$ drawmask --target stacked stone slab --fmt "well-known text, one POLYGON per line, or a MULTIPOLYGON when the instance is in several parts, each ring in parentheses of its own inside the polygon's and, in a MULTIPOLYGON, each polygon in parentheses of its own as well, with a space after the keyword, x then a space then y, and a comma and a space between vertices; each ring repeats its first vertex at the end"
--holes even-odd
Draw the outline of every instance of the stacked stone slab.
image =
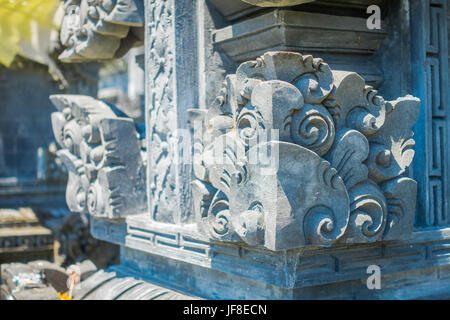
POLYGON ((54 247, 54 238, 51 230, 42 226, 31 208, 21 208, 17 209, 0 209, 0 262, 17 261, 28 261, 38 259, 53 259, 54 247))

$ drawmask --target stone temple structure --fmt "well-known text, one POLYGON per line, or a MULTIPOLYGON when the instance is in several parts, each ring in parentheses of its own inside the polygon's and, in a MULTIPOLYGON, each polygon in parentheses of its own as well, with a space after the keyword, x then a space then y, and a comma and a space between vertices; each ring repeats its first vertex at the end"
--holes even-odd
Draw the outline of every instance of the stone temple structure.
POLYGON ((335 0, 126 0, 110 1, 66 0, 60 41, 66 48, 58 58, 67 64, 119 58, 138 42, 144 42, 145 54, 136 58, 145 72, 145 127, 137 124, 113 106, 87 95, 54 95, 50 98, 56 108, 51 117, 54 135, 61 149, 57 153, 69 172, 66 194, 67 206, 72 212, 90 213, 92 236, 121 246, 121 263, 91 281, 94 285, 114 279, 114 274, 138 278, 186 295, 209 299, 401 299, 450 297, 450 238, 449 157, 448 153, 449 125, 448 4, 446 0, 335 0), (369 285, 373 269, 381 276, 378 287, 369 285))

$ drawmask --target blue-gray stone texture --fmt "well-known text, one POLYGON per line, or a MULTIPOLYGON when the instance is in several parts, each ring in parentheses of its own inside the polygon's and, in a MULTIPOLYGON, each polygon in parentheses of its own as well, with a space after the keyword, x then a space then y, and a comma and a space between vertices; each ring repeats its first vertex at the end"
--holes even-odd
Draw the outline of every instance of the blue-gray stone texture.
MULTIPOLYGON (((450 297, 449 159, 448 154, 449 127, 448 0, 371 1, 367 0, 312 1, 294 6, 279 6, 279 1, 263 0, 264 7, 254 5, 258 1, 174 0, 145 1, 143 9, 138 0, 126 0, 129 9, 124 15, 101 17, 97 25, 85 24, 93 37, 86 43, 73 32, 71 46, 84 48, 86 56, 70 55, 70 59, 101 59, 105 56, 94 37, 115 24, 127 26, 137 34, 144 34, 146 85, 146 136, 142 156, 146 165, 147 208, 121 216, 91 217, 91 231, 94 237, 121 245, 121 263, 116 269, 186 294, 208 299, 406 299, 450 297), (273 175, 259 175, 259 167, 245 162, 253 153, 266 146, 280 150, 280 166, 273 175), (193 132, 194 164, 180 163, 179 129, 193 132), (280 130, 279 138, 250 148, 254 127, 280 130), (368 29, 366 7, 376 4, 381 11, 381 29, 368 29), (381 271, 381 287, 373 289, 368 283, 373 265, 381 271), (216 150, 227 154, 229 161, 218 165, 208 160, 216 150), (225 137, 234 141, 223 151, 218 140, 225 137), (205 130, 206 134, 197 136, 195 128, 205 130)), ((73 147, 72 140, 61 144, 64 153, 83 159, 86 168, 92 167, 89 146, 80 151, 73 147)), ((83 137, 74 132, 80 147, 93 138, 91 129, 82 129, 83 137)), ((85 191, 75 198, 81 204, 96 205, 85 191)), ((106 40, 110 44, 125 36, 118 31, 106 40)), ((98 180, 112 191, 116 185, 125 183, 98 180)), ((76 179, 84 182, 89 175, 73 170, 76 179)), ((116 142, 125 144, 133 139, 117 135, 116 142)), ((100 122, 112 117, 100 112, 95 119, 100 122)), ((129 169, 135 154, 121 165, 129 169)), ((125 194, 123 199, 130 200, 134 194, 125 194)))

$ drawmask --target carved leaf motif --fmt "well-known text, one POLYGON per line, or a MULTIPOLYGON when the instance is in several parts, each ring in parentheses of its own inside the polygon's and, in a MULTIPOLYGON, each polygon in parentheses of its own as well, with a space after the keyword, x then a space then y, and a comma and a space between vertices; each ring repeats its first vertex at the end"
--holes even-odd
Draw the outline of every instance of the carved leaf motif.
POLYGON ((222 88, 219 96, 214 101, 204 116, 205 127, 206 131, 203 138, 204 145, 212 143, 214 139, 235 129, 239 111, 243 102, 237 97, 237 93, 235 88, 236 84, 236 77, 232 75, 226 77, 223 88, 222 88))
POLYGON ((374 242, 381 239, 386 226, 387 214, 386 200, 383 194, 377 185, 369 180, 367 180, 358 184, 349 190, 350 206, 350 220, 345 234, 342 240, 348 243, 359 243, 374 242))
POLYGON ((65 11, 65 15, 63 21, 61 25, 60 38, 62 45, 71 47, 75 44, 70 42, 73 35, 77 32, 81 25, 81 21, 80 8, 79 6, 73 5, 69 2, 65 2, 64 7, 65 11))
POLYGON ((213 239, 225 241, 239 241, 238 235, 234 232, 234 228, 232 222, 232 218, 229 209, 229 201, 227 197, 224 193, 219 190, 214 196, 209 207, 207 217, 202 218, 202 227, 207 229, 203 231, 210 235, 213 239))
POLYGON ((102 102, 87 96, 71 95, 53 95, 50 99, 60 111, 52 116, 54 134, 58 137, 58 141, 63 150, 58 151, 58 155, 67 167, 69 175, 66 197, 69 208, 75 212, 89 212, 91 215, 114 219, 137 213, 146 207, 145 178, 145 168, 141 155, 140 143, 135 124, 131 119, 117 116, 111 107, 102 102))
MULTIPOLYGON (((339 237, 336 234, 336 229, 334 225, 336 219, 332 209, 329 207, 321 205, 313 207, 309 209, 305 216, 304 224, 305 240, 307 244, 320 245, 328 244, 333 242, 339 237)), ((338 230, 338 234, 342 235, 343 234, 342 230, 338 230)))
POLYGON ((87 202, 88 210, 90 214, 100 216, 104 216, 105 212, 105 195, 103 194, 104 190, 103 189, 98 181, 95 181, 89 188, 87 198, 87 202))
POLYGON ((292 52, 269 52, 254 61, 245 62, 239 66, 236 73, 238 86, 237 87, 241 95, 249 100, 255 86, 262 81, 277 80, 288 82, 295 85, 299 89, 303 96, 305 102, 310 104, 321 103, 332 90, 333 82, 333 76, 329 66, 320 59, 315 59, 311 56, 302 56, 301 54, 292 52))
MULTIPOLYGON (((120 37, 109 36, 94 32, 94 25, 88 22, 87 23, 77 28, 73 27, 64 27, 66 18, 63 19, 62 28, 67 31, 64 32, 64 39, 67 44, 67 48, 60 54, 59 59, 64 62, 78 62, 91 60, 110 59, 114 57, 114 54, 118 49, 120 45, 120 37)), ((108 29, 102 25, 102 29, 108 29)), ((104 33, 108 33, 106 30, 104 33)))
POLYGON ((418 99, 407 97, 387 103, 355 73, 339 71, 331 73, 329 66, 318 59, 290 52, 269 52, 254 60, 240 65, 235 76, 228 76, 220 94, 207 113, 197 111, 193 118, 204 119, 202 126, 206 133, 195 143, 199 167, 195 171, 200 183, 195 186, 197 216, 203 215, 198 226, 214 239, 222 241, 243 241, 250 245, 262 245, 271 250, 285 250, 312 245, 328 245, 336 242, 349 243, 369 243, 374 241, 400 239, 412 231, 416 189, 415 182, 407 178, 396 178, 410 165, 413 156, 411 127, 417 119, 418 99), (215 154, 225 155, 225 162, 211 161, 215 154), (278 136, 267 133, 278 130, 278 136), (409 197, 410 205, 402 202, 409 197))
POLYGON ((412 128, 417 120, 420 107, 420 100, 411 96, 408 96, 388 103, 387 105, 389 112, 385 123, 381 129, 375 134, 369 138, 370 146, 370 153, 367 162, 369 170, 369 177, 373 180, 378 183, 394 178, 405 172, 405 169, 411 165, 415 151, 411 148, 415 145, 412 128))
POLYGON ((237 235, 245 242, 250 245, 264 245, 264 221, 263 208, 261 204, 256 201, 250 209, 243 212, 239 215, 234 217, 233 224, 237 235))
POLYGON ((338 71, 333 71, 335 88, 328 98, 324 103, 329 110, 333 117, 338 131, 344 128, 350 128, 361 132, 367 137, 378 131, 384 123, 386 115, 386 110, 383 98, 376 95, 377 92, 370 87, 365 85, 363 78, 357 74, 352 72, 338 71))
POLYGON ((67 150, 60 150, 56 153, 65 166, 69 174, 68 179, 66 190, 66 199, 69 210, 73 212, 87 213, 87 208, 86 204, 87 198, 87 194, 89 183, 84 174, 82 162, 77 157, 73 155, 67 150))
POLYGON ((210 207, 213 195, 218 191, 212 187, 209 183, 206 183, 200 180, 194 180, 191 184, 192 190, 192 194, 194 198, 194 212, 197 223, 198 222, 200 228, 201 226, 201 222, 203 218, 207 217, 209 207, 210 207))
POLYGON ((229 196, 230 191, 231 179, 233 175, 239 175, 243 179, 245 174, 243 165, 245 160, 245 148, 241 141, 235 138, 234 134, 227 134, 219 137, 214 140, 214 143, 209 144, 205 149, 203 155, 203 162, 209 174, 209 181, 215 188, 221 190, 225 195, 229 196))
POLYGON ((393 240, 408 239, 412 234, 408 231, 413 228, 414 221, 415 203, 416 205, 415 196, 417 193, 417 182, 407 177, 402 177, 383 183, 381 187, 387 200, 388 216, 386 228, 383 238, 385 240, 393 240))
POLYGON ((290 143, 274 141, 266 143, 261 143, 248 151, 247 178, 243 183, 236 178, 232 180, 230 203, 230 209, 232 217, 239 217, 244 214, 248 215, 249 211, 254 211, 255 204, 258 204, 259 212, 263 213, 265 231, 264 246, 272 250, 285 250, 313 244, 328 244, 337 240, 344 232, 349 218, 349 202, 347 192, 342 180, 328 162, 323 160, 315 153, 303 147, 290 143), (258 159, 268 155, 273 155, 272 159, 265 165, 250 159, 258 159), (317 208, 328 208, 322 210, 317 208))
POLYGON ((206 116, 207 110, 195 109, 189 109, 188 112, 190 124, 193 129, 193 168, 195 177, 203 181, 209 181, 209 175, 205 166, 203 159, 204 143, 209 143, 204 133, 205 131, 204 121, 206 116))
POLYGON ((64 127, 67 121, 66 120, 62 112, 53 112, 51 115, 52 129, 53 129, 55 140, 61 148, 64 144, 64 127))
POLYGON ((362 162, 366 160, 369 153, 369 144, 365 136, 356 130, 346 129, 341 129, 336 138, 333 147, 328 154, 327 158, 343 180, 348 190, 360 182, 367 180, 368 176, 368 171, 367 166, 362 162))

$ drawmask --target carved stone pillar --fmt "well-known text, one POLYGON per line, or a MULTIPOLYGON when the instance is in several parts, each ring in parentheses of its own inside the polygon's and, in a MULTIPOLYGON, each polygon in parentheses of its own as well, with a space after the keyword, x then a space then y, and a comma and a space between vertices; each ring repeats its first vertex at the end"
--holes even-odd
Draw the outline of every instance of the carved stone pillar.
MULTIPOLYGON (((190 141, 182 140, 189 138, 189 130, 187 110, 198 105, 198 99, 195 12, 195 2, 188 0, 167 0, 155 1, 145 1, 145 13, 147 20, 145 28, 146 46, 146 122, 148 157, 148 185, 150 218, 155 221, 181 224, 191 221, 190 212, 191 201, 190 188, 191 165, 183 161, 182 145, 190 145, 190 141)), ((184 150, 190 157, 190 150, 184 150)))
MULTIPOLYGON (((366 30, 364 14, 342 16, 328 12, 316 12, 331 2, 317 0, 303 7, 267 9, 236 1, 149 0, 144 3, 146 94, 146 153, 141 154, 142 140, 133 124, 109 106, 87 97, 57 98, 60 112, 54 115, 54 126, 72 175, 68 203, 79 211, 90 210, 92 188, 110 201, 97 201, 104 210, 92 211, 92 232, 95 237, 121 245, 121 265, 116 268, 126 274, 131 268, 136 275, 209 298, 313 298, 327 293, 326 298, 360 296, 366 298, 419 297, 425 278, 417 277, 411 285, 388 288, 381 293, 368 291, 363 280, 367 275, 367 266, 375 264, 383 270, 383 276, 403 284, 412 272, 420 273, 426 268, 433 273, 432 286, 440 281, 439 276, 450 271, 439 268, 450 261, 444 252, 450 230, 414 230, 414 222, 418 186, 408 170, 414 159, 413 127, 423 110, 420 100, 408 94, 408 72, 402 69, 400 77, 389 78, 393 71, 375 71, 390 55, 408 57, 407 35, 398 36, 398 28, 410 29, 401 23, 391 25, 392 30, 366 30), (146 191, 149 207, 143 209, 142 181, 145 160, 147 160, 146 191), (115 186, 122 190, 121 207, 116 209, 115 186), (325 27, 334 35, 328 39, 316 30, 325 27), (400 37, 402 49, 400 53, 390 47, 400 37), (113 158, 107 158, 111 139, 115 140, 113 158), (381 84, 387 94, 385 99, 373 88, 381 84), (282 35, 283 44, 279 44, 272 35, 282 35), (113 179, 106 173, 121 170, 113 179), (333 57, 336 63, 327 64, 327 57, 333 57)), ((368 0, 333 1, 343 12, 350 6, 363 9, 368 0)), ((409 22, 407 2, 400 7, 386 6, 402 13, 402 22, 409 22)), ((266 0, 258 3, 273 6, 282 2, 266 0)))

